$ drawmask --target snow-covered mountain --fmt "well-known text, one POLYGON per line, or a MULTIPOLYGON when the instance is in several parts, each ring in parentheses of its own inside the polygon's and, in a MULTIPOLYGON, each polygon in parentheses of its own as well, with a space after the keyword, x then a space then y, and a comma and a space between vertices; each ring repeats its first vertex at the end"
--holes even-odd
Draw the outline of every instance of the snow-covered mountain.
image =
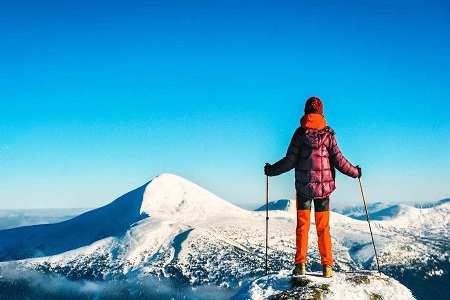
MULTIPOLYGON (((195 286, 196 292, 206 285, 214 285, 233 292, 264 273, 265 237, 265 211, 248 211, 237 207, 185 179, 169 174, 162 174, 146 184, 120 197, 110 204, 61 223, 22 227, 0 231, 0 273, 12 267, 18 270, 36 270, 40 273, 62 275, 72 280, 90 280, 114 282, 125 280, 132 283, 128 290, 135 292, 142 286, 136 283, 148 282, 149 278, 167 278, 177 286, 195 286)), ((404 208, 388 221, 373 221, 374 236, 383 272, 394 277, 420 295, 417 283, 438 287, 449 279, 449 202, 426 209, 404 208)), ((336 271, 351 271, 363 268, 375 269, 374 256, 367 222, 354 219, 332 212, 331 223, 336 271)), ((271 271, 291 270, 295 247, 295 201, 280 200, 271 204, 269 227, 269 267, 271 271)), ((320 257, 317 248, 317 239, 312 225, 310 236, 308 271, 319 270, 320 257)), ((6 286, 0 281, 1 289, 6 286)))
MULTIPOLYGON (((268 209, 272 211, 276 211, 276 210, 280 211, 284 211, 293 214, 295 214, 296 208, 296 204, 295 200, 289 199, 280 199, 282 200, 278 200, 268 203, 268 209)), ((254 210, 256 211, 266 211, 266 205, 263 205, 256 209, 254 210)))
MULTIPOLYGON (((365 207, 362 205, 345 205, 341 204, 341 205, 333 203, 331 210, 340 214, 348 216, 352 218, 362 220, 366 220, 366 216, 365 207)), ((368 204, 367 208, 371 216, 371 217, 378 212, 388 208, 392 206, 392 204, 377 202, 378 203, 368 204)))
MULTIPOLYGON (((418 204, 413 206, 401 204, 376 203, 368 205, 374 236, 382 271, 399 280, 413 290, 418 299, 429 299, 428 288, 435 290, 431 299, 449 299, 445 287, 450 279, 450 245, 449 241, 450 233, 450 202, 448 198, 434 203, 418 204)), ((357 264, 358 268, 369 269, 375 269, 376 265, 372 243, 370 238, 365 209, 363 205, 352 205, 350 206, 342 206, 332 209, 331 222, 331 228, 334 247, 335 260, 339 260, 337 267, 348 266, 348 261, 345 256, 348 252, 352 261, 357 264)), ((278 213, 285 212, 295 215, 295 200, 280 200, 268 204, 270 209, 276 209, 278 213)), ((315 233, 312 225, 310 235, 314 240, 309 242, 309 249, 316 247, 315 233)), ((265 204, 256 210, 265 211, 265 204)))
POLYGON ((433 202, 421 203, 415 204, 414 207, 423 209, 424 208, 430 208, 438 206, 442 204, 449 203, 450 203, 450 198, 445 198, 447 199, 443 199, 437 202, 433 202))

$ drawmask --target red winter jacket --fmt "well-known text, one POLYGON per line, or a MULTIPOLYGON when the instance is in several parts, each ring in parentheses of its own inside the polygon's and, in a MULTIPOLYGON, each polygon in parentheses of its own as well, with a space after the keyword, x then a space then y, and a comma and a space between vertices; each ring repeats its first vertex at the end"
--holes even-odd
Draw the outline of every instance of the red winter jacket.
POLYGON ((335 133, 331 127, 325 126, 325 119, 320 115, 306 115, 301 119, 302 126, 295 131, 289 146, 285 157, 267 168, 267 175, 272 176, 276 176, 295 168, 295 186, 298 193, 310 199, 318 199, 328 197, 335 189, 335 169, 346 175, 356 178, 358 175, 358 169, 350 163, 342 154, 334 137, 335 133), (311 127, 317 128, 308 128, 308 124, 311 127))

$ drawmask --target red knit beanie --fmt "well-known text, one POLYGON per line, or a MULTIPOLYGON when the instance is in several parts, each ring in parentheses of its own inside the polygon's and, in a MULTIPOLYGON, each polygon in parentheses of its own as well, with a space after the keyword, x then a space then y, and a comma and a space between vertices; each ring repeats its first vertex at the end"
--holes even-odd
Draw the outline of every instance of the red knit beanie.
POLYGON ((304 110, 305 114, 309 114, 313 113, 323 115, 323 105, 321 100, 317 97, 313 96, 314 97, 311 97, 306 101, 304 110))

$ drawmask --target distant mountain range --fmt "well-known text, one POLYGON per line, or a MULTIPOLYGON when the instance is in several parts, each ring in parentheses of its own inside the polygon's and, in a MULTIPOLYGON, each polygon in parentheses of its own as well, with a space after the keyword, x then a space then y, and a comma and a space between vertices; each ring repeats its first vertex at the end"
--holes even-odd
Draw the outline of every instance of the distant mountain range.
MULTIPOLYGON (((205 285, 218 286, 228 297, 242 286, 264 273, 265 217, 265 205, 253 212, 239 208, 196 185, 176 175, 162 174, 144 185, 120 197, 108 205, 82 214, 69 220, 54 224, 38 225, 14 228, 0 231, 0 273, 13 267, 16 270, 33 270, 45 274, 57 274, 69 279, 102 282, 118 282, 122 280, 134 282, 128 290, 138 292, 147 278, 163 278, 178 287, 197 287, 194 291, 201 291, 205 285)), ((395 278, 412 290, 417 299, 428 299, 430 287, 434 289, 433 299, 445 299, 447 294, 444 288, 449 281, 450 260, 449 237, 449 218, 450 202, 446 199, 438 203, 420 208, 404 205, 390 205, 378 203, 370 206, 374 235, 381 265, 382 272, 395 278)), ((361 219, 360 207, 332 213, 331 222, 336 272, 376 268, 369 230, 365 218, 361 219)), ((291 200, 280 200, 270 203, 269 238, 269 265, 271 272, 292 268, 295 248, 295 202, 291 200)), ((311 225, 308 270, 318 270, 320 260, 314 226, 311 225)), ((4 291, 12 291, 13 285, 9 285, 4 276, 0 281, 0 288, 4 291)))
POLYGON ((18 227, 24 226, 28 226, 40 224, 48 224, 61 222, 75 217, 91 209, 85 208, 58 208, 56 209, 0 209, 0 230, 8 229, 18 227))

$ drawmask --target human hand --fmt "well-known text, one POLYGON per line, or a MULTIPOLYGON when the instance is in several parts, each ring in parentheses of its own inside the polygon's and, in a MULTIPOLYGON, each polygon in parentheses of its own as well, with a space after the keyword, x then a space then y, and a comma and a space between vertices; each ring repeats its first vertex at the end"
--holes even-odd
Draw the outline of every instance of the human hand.
POLYGON ((362 174, 362 171, 360 166, 359 165, 357 166, 356 167, 358 171, 358 178, 361 178, 362 174))
POLYGON ((264 167, 264 173, 266 176, 270 176, 268 174, 268 169, 272 166, 268 163, 266 163, 264 167))

